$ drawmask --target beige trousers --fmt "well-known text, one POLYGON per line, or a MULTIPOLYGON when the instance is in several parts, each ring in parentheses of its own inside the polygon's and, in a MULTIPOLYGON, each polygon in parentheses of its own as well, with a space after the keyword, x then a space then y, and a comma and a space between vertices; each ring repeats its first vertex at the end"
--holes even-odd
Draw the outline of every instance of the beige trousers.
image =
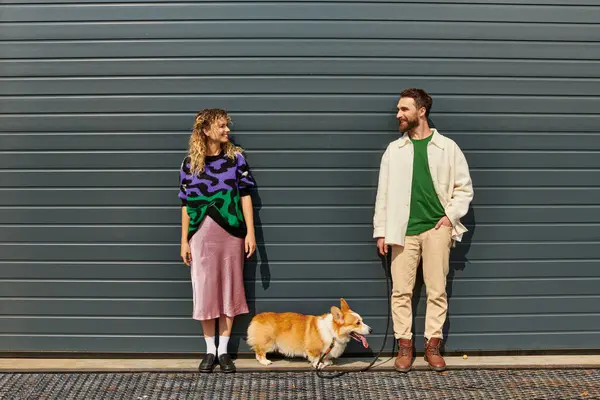
POLYGON ((442 329, 445 322, 447 311, 446 279, 449 269, 449 256, 452 243, 450 227, 440 226, 438 230, 434 228, 418 235, 407 236, 405 240, 405 246, 392 246, 392 258, 391 271, 393 283, 393 289, 391 298, 394 330, 396 339, 412 339, 412 298, 418 265, 422 257, 423 263, 423 276, 426 287, 427 299, 425 334, 425 338, 443 338, 442 329))

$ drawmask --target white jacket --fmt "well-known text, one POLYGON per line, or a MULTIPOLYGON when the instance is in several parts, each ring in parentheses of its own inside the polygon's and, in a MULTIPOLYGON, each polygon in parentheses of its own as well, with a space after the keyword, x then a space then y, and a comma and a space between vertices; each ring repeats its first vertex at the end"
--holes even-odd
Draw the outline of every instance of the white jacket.
MULTIPOLYGON (((390 143, 383 155, 381 161, 374 216, 374 238, 384 237, 387 245, 404 245, 410 210, 414 153, 411 141, 406 132, 402 137, 390 143)), ((463 233, 468 229, 459 221, 467 212, 474 195, 468 165, 463 153, 454 141, 438 133, 436 129, 431 129, 433 136, 427 148, 429 167, 437 195, 445 211, 453 226, 452 237, 453 241, 461 241, 463 233)))

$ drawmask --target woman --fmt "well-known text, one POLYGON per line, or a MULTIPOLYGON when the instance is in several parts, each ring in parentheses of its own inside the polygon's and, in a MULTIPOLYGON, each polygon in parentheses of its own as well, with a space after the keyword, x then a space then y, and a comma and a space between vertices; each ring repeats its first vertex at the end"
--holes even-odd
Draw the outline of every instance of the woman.
POLYGON ((218 109, 204 109, 197 114, 190 139, 188 155, 181 164, 179 197, 182 202, 181 256, 185 264, 191 267, 191 278, 193 293, 193 319, 201 320, 207 351, 199 366, 199 372, 212 372, 216 358, 222 372, 235 372, 235 366, 227 352, 227 347, 235 315, 249 313, 245 295, 243 277, 244 251, 248 258, 254 253, 256 246, 252 203, 249 190, 255 183, 241 149, 230 142, 228 125, 231 121, 226 111, 218 109), (219 331, 218 349, 215 343, 215 326, 217 319, 219 331))

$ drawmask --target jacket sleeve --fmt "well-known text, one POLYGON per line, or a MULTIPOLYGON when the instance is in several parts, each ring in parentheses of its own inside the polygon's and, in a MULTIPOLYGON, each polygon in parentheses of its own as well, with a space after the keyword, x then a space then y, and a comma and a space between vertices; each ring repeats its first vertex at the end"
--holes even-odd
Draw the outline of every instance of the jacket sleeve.
POLYGON ((446 214, 454 227, 467 213, 469 206, 474 196, 474 193, 468 165, 467 161, 463 153, 458 146, 459 145, 454 144, 455 148, 454 157, 454 171, 455 171, 453 192, 448 206, 446 210, 446 214))
POLYGON ((388 179, 389 157, 389 152, 387 148, 381 159, 378 182, 373 222, 374 227, 373 236, 375 238, 385 237, 386 225, 386 217, 388 190, 388 179))

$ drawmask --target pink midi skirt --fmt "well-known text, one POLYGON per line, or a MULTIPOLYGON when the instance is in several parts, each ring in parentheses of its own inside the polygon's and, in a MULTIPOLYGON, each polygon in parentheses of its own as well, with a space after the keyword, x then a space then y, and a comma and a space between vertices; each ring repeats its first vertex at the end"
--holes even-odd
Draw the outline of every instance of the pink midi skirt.
POLYGON ((193 320, 206 320, 219 318, 222 314, 232 318, 237 315, 249 312, 246 300, 243 275, 244 255, 244 240, 231 235, 207 215, 201 224, 198 231, 191 237, 190 246, 192 255, 191 270, 191 278, 193 294, 193 320))

